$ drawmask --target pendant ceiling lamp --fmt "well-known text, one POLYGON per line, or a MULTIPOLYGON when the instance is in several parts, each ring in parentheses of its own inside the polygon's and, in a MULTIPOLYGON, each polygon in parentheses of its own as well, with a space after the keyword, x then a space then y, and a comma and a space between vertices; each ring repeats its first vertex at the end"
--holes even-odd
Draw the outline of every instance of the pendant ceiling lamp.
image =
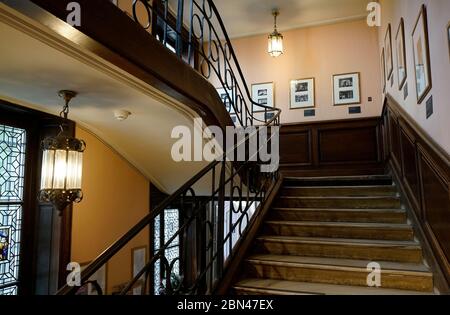
POLYGON ((39 195, 40 202, 48 202, 53 204, 58 210, 62 211, 69 205, 74 202, 78 203, 82 200, 83 194, 81 189, 82 169, 83 155, 86 145, 84 141, 69 136, 64 128, 67 124, 69 111, 69 102, 76 96, 76 92, 64 90, 58 93, 64 100, 65 104, 60 114, 64 120, 60 127, 61 130, 56 137, 49 137, 43 140, 42 145, 43 155, 42 162, 41 183, 39 195))
POLYGON ((277 31, 277 18, 279 15, 279 11, 278 9, 274 9, 272 13, 274 17, 274 30, 268 37, 268 51, 269 55, 273 57, 277 57, 283 54, 283 38, 282 34, 277 31))

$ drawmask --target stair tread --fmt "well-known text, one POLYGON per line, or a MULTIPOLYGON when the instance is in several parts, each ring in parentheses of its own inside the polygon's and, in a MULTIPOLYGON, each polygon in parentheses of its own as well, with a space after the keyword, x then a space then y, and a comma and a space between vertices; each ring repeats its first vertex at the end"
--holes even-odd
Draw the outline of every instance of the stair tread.
MULTIPOLYGON (((360 269, 367 271, 367 266, 371 261, 364 260, 317 257, 312 257, 285 255, 257 254, 248 257, 246 260, 250 262, 262 263, 266 263, 274 265, 281 265, 285 266, 286 264, 294 266, 297 265, 308 265, 325 268, 345 268, 360 269)), ((406 274, 417 273, 424 275, 432 276, 428 267, 424 264, 416 263, 377 261, 380 265, 383 271, 393 271, 406 274)))
POLYGON ((289 221, 269 220, 264 222, 266 224, 279 225, 304 226, 316 226, 321 225, 319 226, 342 227, 351 227, 374 228, 379 228, 384 229, 388 228, 393 229, 412 229, 412 226, 406 223, 372 223, 338 222, 328 222, 310 221, 312 222, 306 221, 289 221))
POLYGON ((315 200, 320 199, 327 200, 331 200, 335 199, 342 200, 348 199, 357 200, 377 200, 390 199, 397 200, 401 199, 397 196, 332 196, 326 195, 328 196, 279 196, 279 199, 294 199, 315 200))
POLYGON ((302 177, 290 176, 283 178, 286 180, 297 180, 310 181, 331 180, 384 180, 391 180, 392 178, 391 176, 387 175, 361 175, 359 176, 333 176, 311 177, 302 177))
POLYGON ((328 212, 381 212, 386 213, 384 212, 401 213, 406 213, 406 210, 402 209, 366 209, 354 208, 348 209, 342 208, 344 209, 336 208, 289 208, 279 207, 275 207, 271 209, 274 211, 307 211, 328 212))
POLYGON ((338 190, 345 189, 356 189, 356 190, 360 189, 360 190, 372 188, 375 189, 382 189, 389 188, 393 190, 394 191, 396 191, 396 186, 392 185, 368 185, 348 186, 340 186, 331 185, 327 186, 285 186, 281 188, 284 189, 306 189, 304 190, 311 189, 315 190, 330 189, 340 189, 338 190))
POLYGON ((308 243, 319 244, 317 243, 326 244, 353 245, 381 246, 408 246, 421 248, 419 243, 415 241, 406 241, 384 240, 359 239, 337 238, 310 237, 281 236, 261 236, 257 238, 257 240, 266 241, 280 242, 287 243, 308 243))
POLYGON ((376 288, 330 284, 307 282, 299 282, 282 280, 264 279, 258 279, 248 278, 240 281, 234 285, 234 289, 248 289, 271 294, 294 295, 314 294, 327 295, 432 295, 433 293, 404 290, 394 289, 376 288))

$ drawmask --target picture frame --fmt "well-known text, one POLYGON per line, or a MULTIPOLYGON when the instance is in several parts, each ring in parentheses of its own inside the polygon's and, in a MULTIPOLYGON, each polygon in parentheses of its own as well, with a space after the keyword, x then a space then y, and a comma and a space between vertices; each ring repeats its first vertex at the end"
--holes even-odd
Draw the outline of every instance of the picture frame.
POLYGON ((333 75, 333 100, 334 106, 344 105, 361 104, 360 85, 360 75, 359 71, 354 73, 339 74, 333 75))
POLYGON ((385 50, 383 47, 381 57, 381 70, 383 86, 383 93, 387 92, 386 91, 387 81, 386 74, 385 57, 385 50))
POLYGON ((399 84, 398 87, 401 91, 407 79, 407 71, 406 54, 405 37, 405 33, 404 20, 405 19, 401 18, 396 35, 395 41, 396 45, 397 68, 398 82, 399 84))
MULTIPOLYGON (((132 278, 134 278, 145 266, 148 260, 148 255, 147 246, 140 246, 131 249, 131 258, 132 274, 132 278)), ((133 295, 140 295, 144 294, 143 289, 144 291, 144 287, 143 285, 145 281, 145 276, 142 276, 136 284, 132 289, 133 295)))
POLYGON ((449 63, 450 61, 450 20, 447 26, 447 38, 448 42, 449 54, 449 63))
MULTIPOLYGON (((274 82, 266 82, 264 83, 260 83, 252 84, 251 88, 252 90, 252 100, 256 103, 266 106, 271 107, 275 107, 274 98, 275 97, 274 92, 274 82)), ((253 112, 264 112, 264 108, 257 105, 253 104, 253 112)))
MULTIPOLYGON (((106 295, 107 291, 107 276, 108 274, 107 269, 107 264, 104 264, 99 270, 90 277, 88 281, 91 282, 97 282, 102 291, 103 295, 106 295)), ((95 287, 92 283, 88 283, 88 284, 81 287, 79 289, 76 294, 79 295, 98 295, 98 293, 95 287)), ((86 269, 86 268, 91 262, 80 263, 80 270, 81 272, 86 269)))
POLYGON ((315 78, 303 78, 305 79, 290 80, 290 109, 298 109, 311 108, 315 107, 315 78))
POLYGON ((390 79, 393 74, 393 58, 392 41, 391 28, 391 24, 388 24, 388 26, 385 37, 384 41, 386 65, 386 72, 387 80, 391 80, 390 79))
POLYGON ((416 87, 417 103, 421 104, 432 87, 429 46, 428 33, 427 13, 425 5, 422 5, 417 19, 412 33, 414 66, 416 87))
POLYGON ((235 109, 232 105, 234 98, 234 87, 231 87, 231 89, 226 89, 222 87, 217 87, 216 89, 218 93, 220 98, 224 104, 227 111, 228 112, 231 114, 235 114, 235 109), (231 101, 230 99, 231 97, 231 101))

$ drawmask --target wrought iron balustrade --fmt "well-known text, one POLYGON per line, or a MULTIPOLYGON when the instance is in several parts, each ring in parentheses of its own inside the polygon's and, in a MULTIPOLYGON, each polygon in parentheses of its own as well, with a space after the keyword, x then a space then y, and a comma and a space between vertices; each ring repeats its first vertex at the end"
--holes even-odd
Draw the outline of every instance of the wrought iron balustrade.
MULTIPOLYGON (((230 262, 234 259, 240 244, 256 221, 266 200, 279 178, 277 167, 268 172, 262 172, 260 167, 268 165, 260 157, 278 134, 281 110, 257 104, 253 100, 220 15, 212 0, 199 0, 155 1, 133 0, 133 18, 146 28, 169 49, 209 80, 217 82, 227 95, 224 105, 232 117, 236 117, 236 125, 244 127, 260 125, 264 128, 254 128, 218 158, 203 169, 153 210, 86 267, 81 274, 82 288, 91 284, 91 289, 99 294, 112 293, 107 287, 105 293, 92 277, 107 264, 113 262, 115 257, 130 247, 144 231, 159 228, 163 218, 177 208, 179 217, 178 226, 168 230, 159 230, 168 235, 159 236, 160 242, 154 246, 154 251, 143 267, 122 285, 118 294, 162 294, 169 295, 214 294, 230 262), (257 151, 246 155, 244 161, 233 161, 240 149, 249 147, 249 142, 257 140, 257 151), (142 12, 146 14, 147 22, 142 24, 142 12), (180 254, 173 256, 173 248, 178 248, 180 254)), ((66 285, 59 290, 58 294, 80 294, 80 287, 66 285)))
POLYGON ((281 110, 254 102, 252 97, 221 17, 213 1, 209 0, 133 0, 133 18, 156 37, 166 47, 202 74, 206 79, 217 83, 217 88, 221 88, 226 96, 223 100, 227 110, 237 125, 242 126, 249 126, 266 123, 281 110))

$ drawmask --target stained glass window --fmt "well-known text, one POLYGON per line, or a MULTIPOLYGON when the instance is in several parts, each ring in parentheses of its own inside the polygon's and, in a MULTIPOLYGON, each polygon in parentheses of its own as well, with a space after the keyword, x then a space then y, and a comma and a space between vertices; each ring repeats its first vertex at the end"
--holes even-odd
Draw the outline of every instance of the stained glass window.
POLYGON ((17 291, 20 257, 21 222, 22 218, 24 181, 25 159, 26 135, 25 130, 2 125, 0 125, 0 289, 0 295, 16 295, 17 291))
MULTIPOLYGON (((161 215, 155 218, 154 227, 154 251, 155 253, 172 238, 179 228, 179 209, 166 209, 164 212, 164 219, 161 223, 161 215)), ((166 275, 161 265, 160 260, 156 262, 154 272, 154 292, 156 296, 163 292, 163 288, 165 284, 166 279, 164 279, 166 275)), ((179 258, 180 251, 179 244, 179 236, 174 238, 174 239, 165 250, 165 257, 170 265, 175 259, 179 258)), ((180 272, 179 267, 179 262, 175 261, 172 273, 173 276, 178 276, 180 272)))

